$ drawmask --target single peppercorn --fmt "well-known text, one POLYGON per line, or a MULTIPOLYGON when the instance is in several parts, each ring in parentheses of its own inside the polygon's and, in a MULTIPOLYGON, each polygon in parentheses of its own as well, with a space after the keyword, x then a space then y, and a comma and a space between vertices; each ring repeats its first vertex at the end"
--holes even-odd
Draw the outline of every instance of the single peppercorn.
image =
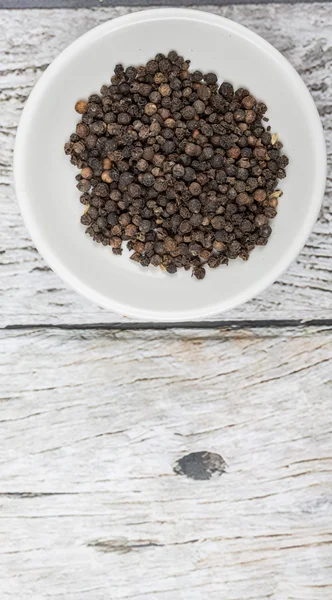
POLYGON ((233 97, 234 93, 234 89, 232 84, 226 81, 222 83, 219 89, 219 92, 226 100, 231 101, 233 97))
POLYGON ((82 115, 86 113, 88 105, 86 101, 82 100, 80 100, 76 102, 75 107, 76 112, 82 115))
POLYGON ((193 273, 196 278, 200 280, 204 279, 206 272, 204 268, 205 267, 198 267, 194 269, 193 273))
POLYGON ((251 109, 255 106, 256 102, 256 98, 253 96, 249 94, 242 99, 242 105, 243 105, 245 109, 251 109))
POLYGON ((255 200, 260 203, 265 201, 267 195, 265 190, 260 188, 261 189, 256 189, 254 193, 254 200, 255 200))
POLYGON ((142 184, 147 187, 150 187, 154 185, 155 179, 153 175, 149 173, 145 173, 142 175, 141 182, 142 184))
POLYGON ((154 115, 157 111, 157 105, 151 102, 152 103, 147 103, 144 108, 144 111, 146 115, 150 116, 154 115))
POLYGON ((211 96, 211 92, 210 88, 203 84, 198 88, 197 93, 198 98, 204 102, 207 102, 210 98, 211 96))

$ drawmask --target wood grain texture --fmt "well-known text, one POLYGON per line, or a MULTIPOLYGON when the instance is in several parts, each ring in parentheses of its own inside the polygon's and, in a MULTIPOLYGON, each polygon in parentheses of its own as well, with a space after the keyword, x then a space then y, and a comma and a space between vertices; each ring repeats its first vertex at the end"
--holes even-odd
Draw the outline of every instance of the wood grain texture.
POLYGON ((43 331, 2 333, 0 363, 1 388, 0 411, 1 456, 0 461, 0 569, 1 599, 47 600, 203 600, 330 600, 332 589, 332 502, 331 498, 332 440, 331 372, 332 355, 331 330, 303 328, 297 331, 265 329, 258 334, 253 330, 200 332, 177 330, 170 332, 43 331), (205 451, 218 453, 227 461, 226 474, 208 481, 195 481, 172 471, 176 461, 189 452, 205 451))
MULTIPOLYGON (((0 45, 2 50, 0 58, 0 156, 1 280, 0 299, 2 307, 1 324, 50 323, 88 323, 119 322, 125 319, 95 306, 67 288, 55 274, 50 271, 34 248, 19 214, 12 182, 12 161, 15 132, 23 105, 32 87, 48 64, 66 46, 84 32, 110 18, 130 12, 130 8, 101 8, 94 10, 62 10, 1 11, 0 45)), ((332 257, 331 230, 332 166, 331 91, 332 83, 332 4, 315 3, 310 10, 304 5, 291 5, 207 7, 206 9, 245 24, 274 44, 293 64, 311 90, 321 115, 325 130, 329 158, 327 192, 321 215, 307 244, 296 261, 278 281, 256 299, 239 308, 222 315, 226 319, 267 319, 276 318, 317 319, 330 317, 332 312, 331 289, 332 257)))

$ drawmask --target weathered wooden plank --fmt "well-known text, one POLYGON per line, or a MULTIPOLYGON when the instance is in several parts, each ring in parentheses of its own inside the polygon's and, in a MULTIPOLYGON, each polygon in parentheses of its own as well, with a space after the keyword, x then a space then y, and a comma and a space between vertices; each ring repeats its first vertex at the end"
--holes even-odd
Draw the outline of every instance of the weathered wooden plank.
MULTIPOLYGON (((2 284, 0 294, 3 311, 1 324, 30 323, 72 323, 117 322, 122 318, 92 305, 67 288, 56 275, 50 271, 34 248, 26 231, 17 208, 12 182, 12 159, 15 131, 24 102, 34 84, 48 63, 68 44, 87 30, 109 18, 129 12, 129 8, 101 8, 96 10, 69 10, 1 11, 0 106, 1 116, 0 139, 0 216, 2 224, 1 257, 2 284)), ((329 175, 325 203, 319 220, 306 246, 295 263, 270 289, 246 305, 222 315, 224 319, 301 318, 306 319, 331 317, 331 290, 332 254, 331 247, 332 147, 330 91, 332 83, 332 5, 316 3, 310 11, 302 5, 206 7, 207 9, 245 24, 262 35, 283 52, 300 73, 311 90, 323 120, 326 135, 329 160, 329 175)))
POLYGON ((261 600, 326 600, 332 596, 332 504, 331 500, 332 434, 331 379, 332 345, 331 330, 304 328, 297 330, 253 330, 200 332, 177 330, 170 332, 42 331, 2 332, 0 363, 1 384, 0 417, 1 450, 0 469, 0 564, 2 597, 31 599, 102 600, 110 599, 199 600, 261 600), (206 450, 220 454, 227 463, 226 473, 209 481, 196 481, 173 473, 174 462, 189 452, 206 450))

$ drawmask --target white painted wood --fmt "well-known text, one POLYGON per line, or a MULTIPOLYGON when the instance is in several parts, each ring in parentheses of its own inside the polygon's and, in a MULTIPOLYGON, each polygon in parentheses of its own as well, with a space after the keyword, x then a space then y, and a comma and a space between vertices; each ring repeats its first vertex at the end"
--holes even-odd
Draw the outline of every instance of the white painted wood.
MULTIPOLYGON (((36 323, 72 323, 117 322, 125 319, 94 306, 67 288, 56 275, 51 272, 35 250, 19 214, 12 183, 12 159, 15 133, 20 114, 26 98, 44 68, 60 51, 81 34, 109 18, 129 12, 128 8, 101 8, 94 10, 53 10, 1 11, 0 44, 0 158, 1 280, 0 299, 2 307, 1 324, 36 323)), ((262 295, 245 306, 221 315, 225 319, 253 319, 290 318, 317 319, 330 317, 332 306, 331 297, 332 247, 331 243, 332 149, 331 116, 332 58, 332 3, 317 3, 310 6, 304 5, 234 6, 205 8, 245 24, 262 35, 282 51, 300 73, 311 90, 323 120, 329 156, 329 176, 325 203, 321 215, 309 240, 298 259, 280 279, 262 295)))
POLYGON ((279 329, 200 332, 177 330, 165 332, 127 332, 43 330, 2 332, 0 347, 1 398, 0 403, 0 564, 1 598, 32 600, 203 600, 329 600, 332 590, 332 503, 331 499, 332 437, 331 377, 332 349, 331 329, 279 329), (220 453, 227 463, 227 473, 209 481, 194 481, 173 473, 172 465, 186 453, 204 450, 220 453))

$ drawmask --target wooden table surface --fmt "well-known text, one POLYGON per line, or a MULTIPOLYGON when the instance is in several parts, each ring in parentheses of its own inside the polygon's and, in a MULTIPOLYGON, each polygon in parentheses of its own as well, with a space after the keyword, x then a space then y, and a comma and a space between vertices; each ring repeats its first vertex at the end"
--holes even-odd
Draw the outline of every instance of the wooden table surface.
POLYGON ((12 162, 15 133, 24 102, 37 79, 58 53, 81 34, 108 19, 129 12, 134 5, 105 7, 116 2, 84 0, 0 0, 0 21, 0 274, 1 324, 0 363, 0 600, 330 600, 332 596, 332 244, 331 240, 332 190, 332 3, 213 5, 204 9, 242 22, 274 44, 293 64, 311 90, 323 122, 328 150, 328 180, 324 205, 312 234, 297 260, 275 284, 248 304, 207 321, 180 325, 143 323, 99 309, 66 287, 37 253, 19 214, 12 179, 12 162), (30 6, 58 6, 54 9, 26 8, 30 6))

